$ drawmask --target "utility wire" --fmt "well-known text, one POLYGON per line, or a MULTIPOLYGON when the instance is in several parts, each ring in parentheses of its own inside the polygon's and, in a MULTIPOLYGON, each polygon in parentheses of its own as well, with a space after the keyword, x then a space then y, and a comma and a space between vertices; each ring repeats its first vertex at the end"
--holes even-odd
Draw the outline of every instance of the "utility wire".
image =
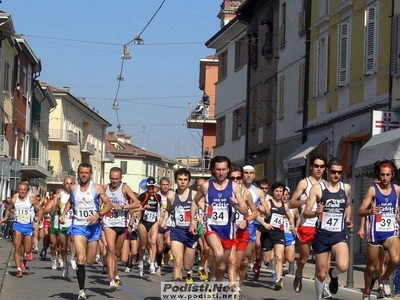
POLYGON ((125 58, 124 57, 127 46, 136 40, 140 40, 142 45, 143 44, 143 40, 141 38, 142 33, 146 30, 164 4, 166 0, 163 0, 159 7, 158 8, 149 21, 139 34, 133 39, 124 45, 124 53, 122 57, 122 61, 120 71, 120 73, 117 79, 118 80, 118 84, 116 94, 113 105, 113 109, 115 109, 116 113, 117 121, 118 125, 117 126, 119 132, 123 132, 122 125, 120 124, 118 111, 119 109, 118 105, 118 101, 117 101, 121 83, 124 80, 122 76, 123 74, 123 70, 125 58))

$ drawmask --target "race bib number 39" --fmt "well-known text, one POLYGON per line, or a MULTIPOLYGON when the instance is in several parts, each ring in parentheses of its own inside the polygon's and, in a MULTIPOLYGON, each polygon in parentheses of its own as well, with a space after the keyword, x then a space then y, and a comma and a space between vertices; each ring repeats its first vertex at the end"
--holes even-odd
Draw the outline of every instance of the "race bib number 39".
POLYGON ((376 224, 376 231, 383 232, 387 232, 394 231, 395 215, 393 214, 382 214, 380 218, 380 222, 377 221, 376 224))

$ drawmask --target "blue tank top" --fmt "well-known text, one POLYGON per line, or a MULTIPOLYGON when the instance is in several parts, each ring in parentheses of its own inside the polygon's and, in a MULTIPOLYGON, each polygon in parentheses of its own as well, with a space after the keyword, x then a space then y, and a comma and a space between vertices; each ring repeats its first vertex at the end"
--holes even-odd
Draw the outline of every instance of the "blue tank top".
POLYGON ((393 235, 397 235, 398 230, 397 215, 398 198, 396 192, 395 186, 391 184, 392 189, 390 195, 383 195, 379 188, 377 184, 374 184, 375 192, 375 198, 371 205, 371 209, 377 206, 380 206, 381 212, 379 215, 367 215, 367 224, 368 242, 382 242, 393 235))
POLYGON ((330 192, 326 186, 325 181, 321 181, 320 184, 322 191, 322 195, 321 199, 319 203, 323 204, 324 208, 323 212, 318 219, 317 222, 316 231, 331 234, 339 232, 343 232, 345 225, 345 211, 347 203, 347 196, 345 190, 344 182, 340 182, 340 187, 338 192, 330 192))
POLYGON ((188 230, 190 225, 190 209, 192 201, 192 189, 189 189, 189 193, 187 198, 185 201, 181 201, 177 192, 175 193, 175 197, 171 210, 172 213, 175 226, 173 227, 177 227, 188 230))
POLYGON ((230 197, 234 196, 232 185, 232 181, 229 180, 226 188, 222 191, 215 189, 214 184, 214 180, 209 180, 209 186, 205 201, 205 213, 208 213, 203 220, 203 224, 206 231, 212 231, 217 233, 221 238, 226 239, 234 239, 234 210, 231 204, 230 197))

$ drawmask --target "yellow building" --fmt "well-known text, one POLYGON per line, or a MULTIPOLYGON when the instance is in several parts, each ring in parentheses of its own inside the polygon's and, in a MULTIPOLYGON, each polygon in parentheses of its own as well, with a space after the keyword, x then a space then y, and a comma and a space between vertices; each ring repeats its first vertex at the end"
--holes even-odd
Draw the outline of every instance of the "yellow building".
POLYGON ((103 162, 106 160, 104 139, 105 141, 106 128, 112 125, 99 115, 95 108, 91 109, 84 99, 79 99, 75 97, 69 92, 69 88, 65 88, 61 89, 50 86, 51 90, 57 102, 57 108, 50 113, 49 148, 49 168, 52 174, 47 179, 48 188, 59 186, 63 181, 64 177, 68 175, 76 175, 78 164, 85 162, 92 164, 93 168, 92 180, 98 183, 103 183, 103 162))

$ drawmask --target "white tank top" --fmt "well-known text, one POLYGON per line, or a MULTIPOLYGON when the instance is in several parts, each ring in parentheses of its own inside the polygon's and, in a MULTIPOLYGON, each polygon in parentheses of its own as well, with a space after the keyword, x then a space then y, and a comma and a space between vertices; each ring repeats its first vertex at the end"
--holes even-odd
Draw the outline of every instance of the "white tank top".
MULTIPOLYGON (((61 192, 61 197, 59 205, 60 214, 61 213, 63 212, 70 197, 70 194, 69 194, 64 191, 61 192)), ((71 208, 65 215, 65 223, 63 224, 60 223, 59 227, 62 228, 67 228, 71 226, 72 225, 73 211, 71 208)))
POLYGON ((74 213, 73 222, 74 225, 82 225, 86 226, 96 224, 98 221, 95 223, 91 223, 88 221, 88 217, 97 213, 100 205, 98 197, 94 189, 94 184, 91 180, 90 185, 86 191, 80 191, 80 185, 77 186, 74 192, 71 197, 73 206, 74 213))
MULTIPOLYGON (((167 195, 164 196, 161 192, 158 193, 161 197, 164 211, 165 213, 166 207, 167 209, 168 195, 172 192, 168 190, 167 195)), ((171 215, 170 215, 167 220, 166 225, 168 227, 175 227, 175 224, 171 215)), ((159 212, 158 212, 159 214, 161 213, 159 212)), ((160 214, 159 217, 160 219, 160 214)))
MULTIPOLYGON (((300 224, 302 226, 310 227, 314 227, 316 226, 316 222, 318 218, 319 217, 309 218, 304 218, 303 213, 306 206, 306 204, 301 205, 300 224)), ((300 200, 304 200, 309 198, 311 189, 313 184, 312 183, 308 176, 306 179, 307 183, 307 185, 306 189, 300 197, 300 200)), ((313 206, 311 211, 316 211, 317 207, 317 203, 315 202, 313 206)))
MULTIPOLYGON (((128 210, 118 210, 113 208, 112 210, 103 217, 103 222, 105 227, 122 227, 126 228, 128 225, 129 219, 127 218, 128 210)), ((112 204, 116 204, 120 206, 129 204, 128 200, 123 193, 123 189, 124 183, 121 183, 117 190, 113 191, 110 190, 109 185, 107 185, 106 194, 109 198, 112 204)))
POLYGON ((21 224, 32 224, 35 216, 35 213, 34 208, 30 201, 30 197, 28 193, 25 200, 21 200, 18 196, 14 205, 15 209, 15 221, 21 224))

